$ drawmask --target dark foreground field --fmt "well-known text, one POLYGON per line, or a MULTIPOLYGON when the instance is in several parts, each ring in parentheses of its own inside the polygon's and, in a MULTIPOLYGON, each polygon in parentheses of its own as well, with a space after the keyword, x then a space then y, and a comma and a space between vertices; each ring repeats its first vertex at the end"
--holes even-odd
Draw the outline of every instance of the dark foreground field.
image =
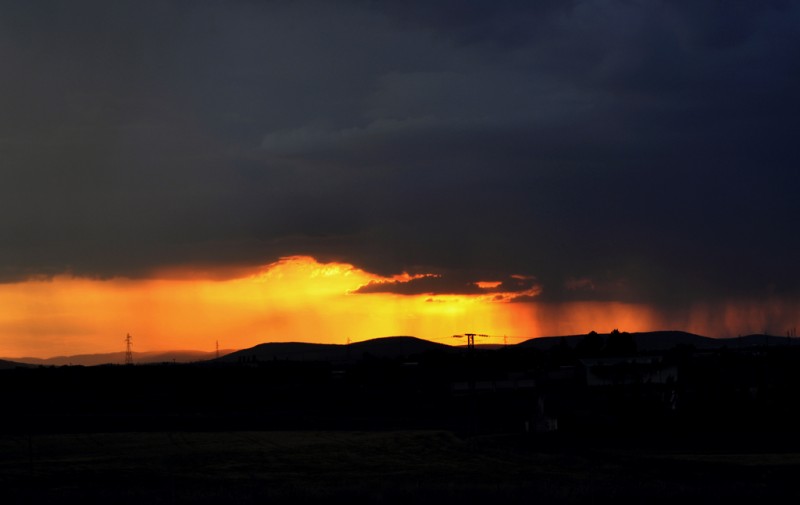
POLYGON ((625 449, 608 443, 596 446, 514 436, 479 437, 463 439, 445 431, 360 432, 312 431, 304 432, 167 432, 15 435, 0 437, 0 502, 5 503, 266 503, 306 502, 359 503, 674 503, 678 500, 711 503, 795 503, 800 496, 794 476, 800 475, 800 453, 770 449, 716 450, 712 447, 690 450, 671 443, 648 451, 629 444, 625 449))
POLYGON ((548 350, 511 347, 483 352, 410 351, 396 356, 351 353, 349 361, 307 361, 297 357, 245 355, 235 362, 182 365, 17 368, 0 371, 0 503, 148 504, 179 503, 362 503, 431 504, 670 503, 800 503, 800 346, 791 345, 697 351, 685 346, 658 353, 639 353, 623 333, 604 337, 590 334, 572 349, 565 340, 548 350))

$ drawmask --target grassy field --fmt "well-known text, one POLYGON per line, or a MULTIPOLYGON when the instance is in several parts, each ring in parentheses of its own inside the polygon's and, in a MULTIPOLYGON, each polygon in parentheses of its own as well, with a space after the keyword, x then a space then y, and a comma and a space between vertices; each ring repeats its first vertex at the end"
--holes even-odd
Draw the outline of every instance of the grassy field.
POLYGON ((544 446, 534 440, 515 437, 489 437, 462 439, 448 432, 189 432, 50 434, 0 437, 0 500, 4 503, 274 503, 328 501, 359 503, 433 503, 605 503, 610 500, 622 503, 665 503, 687 498, 716 502, 796 502, 800 494, 793 485, 800 466, 800 453, 738 453, 624 449, 544 446))

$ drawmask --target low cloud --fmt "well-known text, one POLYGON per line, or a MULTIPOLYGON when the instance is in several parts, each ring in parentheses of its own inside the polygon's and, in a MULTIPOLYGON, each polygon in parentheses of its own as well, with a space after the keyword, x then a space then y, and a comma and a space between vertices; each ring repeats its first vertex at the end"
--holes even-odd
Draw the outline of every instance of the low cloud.
POLYGON ((354 292, 359 294, 386 293, 405 295, 493 295, 492 299, 496 301, 510 301, 522 297, 535 298, 541 291, 541 287, 533 277, 514 275, 499 281, 480 281, 466 280, 462 275, 427 275, 407 280, 373 281, 359 288, 354 292))

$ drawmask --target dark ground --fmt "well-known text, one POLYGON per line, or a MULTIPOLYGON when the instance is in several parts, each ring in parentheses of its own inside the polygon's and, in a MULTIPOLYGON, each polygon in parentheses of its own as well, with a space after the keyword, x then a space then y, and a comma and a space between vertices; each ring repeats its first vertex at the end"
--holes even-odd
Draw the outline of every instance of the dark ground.
POLYGON ((338 431, 242 432, 168 432, 49 434, 0 437, 0 482, 4 503, 275 503, 324 501, 362 503, 673 503, 678 500, 713 503, 795 503, 800 496, 794 480, 800 469, 800 452, 748 448, 732 452, 708 447, 697 450, 679 446, 650 448, 583 444, 508 435, 461 438, 445 431, 342 432, 338 431))
POLYGON ((341 502, 358 503, 676 503, 797 503, 800 498, 796 475, 800 475, 800 352, 795 348, 697 353, 688 348, 665 354, 651 365, 623 363, 600 369, 614 384, 598 387, 589 385, 577 353, 560 346, 548 352, 533 350, 477 353, 473 356, 433 353, 389 359, 362 356, 345 366, 322 362, 269 361, 222 365, 191 365, 24 368, 0 371, 0 503, 160 504, 341 502), (677 370, 676 381, 651 382, 652 371, 677 370), (536 432, 540 420, 559 419, 556 432, 536 432), (463 388, 474 380, 475 389, 463 388))

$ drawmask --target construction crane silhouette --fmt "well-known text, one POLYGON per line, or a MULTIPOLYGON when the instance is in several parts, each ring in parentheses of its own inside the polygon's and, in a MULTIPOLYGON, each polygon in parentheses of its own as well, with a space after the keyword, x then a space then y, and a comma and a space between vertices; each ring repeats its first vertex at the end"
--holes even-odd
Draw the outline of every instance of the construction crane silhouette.
POLYGON ((467 338, 467 347, 468 351, 474 350, 475 344, 475 336, 482 337, 489 337, 489 334, 467 333, 462 334, 457 334, 452 336, 455 338, 467 338))

